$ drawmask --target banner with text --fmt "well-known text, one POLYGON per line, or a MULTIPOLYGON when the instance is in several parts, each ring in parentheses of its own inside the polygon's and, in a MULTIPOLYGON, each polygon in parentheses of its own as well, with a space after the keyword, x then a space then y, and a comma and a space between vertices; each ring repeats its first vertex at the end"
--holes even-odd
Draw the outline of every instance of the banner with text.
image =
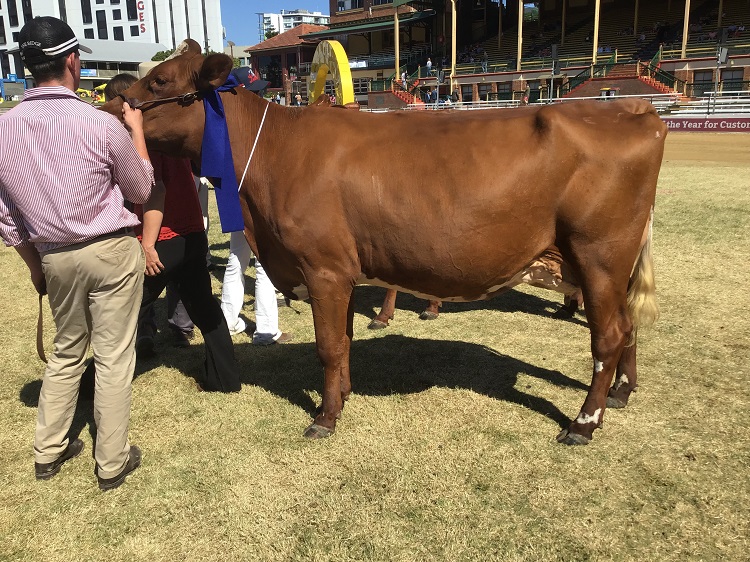
POLYGON ((668 126, 669 130, 676 131, 699 132, 750 132, 750 117, 718 117, 714 116, 701 118, 677 118, 669 116, 662 116, 663 119, 668 126))

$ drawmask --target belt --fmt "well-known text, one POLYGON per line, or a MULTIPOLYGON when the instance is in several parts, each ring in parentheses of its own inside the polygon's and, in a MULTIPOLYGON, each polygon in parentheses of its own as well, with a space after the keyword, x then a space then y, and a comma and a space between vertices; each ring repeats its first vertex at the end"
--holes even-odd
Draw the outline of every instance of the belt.
POLYGON ((86 241, 85 243, 95 242, 111 238, 127 235, 131 235, 135 232, 132 227, 124 227, 109 233, 102 234, 86 241))

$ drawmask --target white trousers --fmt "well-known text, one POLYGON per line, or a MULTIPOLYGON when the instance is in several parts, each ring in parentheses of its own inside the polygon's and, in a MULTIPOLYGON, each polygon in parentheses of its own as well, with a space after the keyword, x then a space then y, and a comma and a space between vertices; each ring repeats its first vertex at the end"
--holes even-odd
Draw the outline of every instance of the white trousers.
MULTIPOLYGON (((230 251, 222 288, 221 307, 230 330, 234 333, 244 331, 246 325, 243 319, 239 317, 244 302, 245 286, 245 280, 244 273, 249 264, 252 253, 242 231, 230 233, 230 251)), ((276 290, 256 257, 255 302, 256 329, 253 335, 253 343, 269 343, 278 339, 282 334, 278 324, 278 306, 276 298, 276 290)))

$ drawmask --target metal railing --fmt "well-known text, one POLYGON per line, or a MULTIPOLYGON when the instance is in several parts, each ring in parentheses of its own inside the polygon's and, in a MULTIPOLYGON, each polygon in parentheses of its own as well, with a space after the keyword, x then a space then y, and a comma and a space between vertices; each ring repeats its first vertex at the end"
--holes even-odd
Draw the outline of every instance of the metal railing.
MULTIPOLYGON (((449 102, 442 98, 438 103, 433 102, 429 104, 411 104, 403 109, 408 110, 421 110, 425 109, 438 110, 450 109, 471 110, 477 110, 495 108, 512 108, 523 105, 520 99, 502 99, 465 102, 449 102)), ((610 100, 629 98, 646 99, 655 106, 660 113, 676 105, 679 97, 675 94, 654 94, 652 95, 629 95, 617 96, 609 98, 595 97, 571 98, 545 98, 528 104, 531 105, 546 105, 554 103, 569 103, 584 100, 599 100, 605 103, 610 100)))
POLYGON ((675 91, 686 93, 686 82, 678 78, 672 74, 663 70, 658 66, 653 64, 653 60, 649 63, 639 63, 639 74, 643 76, 647 76, 656 80, 675 91))
POLYGON ((728 90, 718 92, 710 91, 703 97, 696 100, 692 100, 680 105, 678 109, 672 113, 687 115, 691 114, 708 115, 750 115, 750 91, 744 90, 728 90))
MULTIPOLYGON (((686 49, 686 58, 712 57, 716 56, 717 46, 716 42, 711 42, 704 45, 690 46, 686 49)), ((730 54, 736 55, 739 54, 750 54, 750 41, 745 40, 743 41, 728 42, 725 46, 730 49, 730 54)), ((667 60, 682 59, 682 53, 681 49, 670 49, 661 51, 661 60, 667 60)))

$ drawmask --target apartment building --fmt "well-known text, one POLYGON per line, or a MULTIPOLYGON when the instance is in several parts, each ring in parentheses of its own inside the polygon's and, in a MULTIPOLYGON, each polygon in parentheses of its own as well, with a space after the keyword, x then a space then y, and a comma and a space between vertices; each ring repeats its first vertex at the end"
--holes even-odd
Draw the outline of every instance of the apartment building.
POLYGON ((289 11, 281 10, 281 13, 258 13, 259 20, 258 33, 258 42, 263 42, 266 38, 265 34, 269 31, 275 31, 279 33, 283 33, 301 24, 324 25, 328 25, 330 16, 324 15, 320 12, 310 12, 306 10, 293 10, 289 11))

